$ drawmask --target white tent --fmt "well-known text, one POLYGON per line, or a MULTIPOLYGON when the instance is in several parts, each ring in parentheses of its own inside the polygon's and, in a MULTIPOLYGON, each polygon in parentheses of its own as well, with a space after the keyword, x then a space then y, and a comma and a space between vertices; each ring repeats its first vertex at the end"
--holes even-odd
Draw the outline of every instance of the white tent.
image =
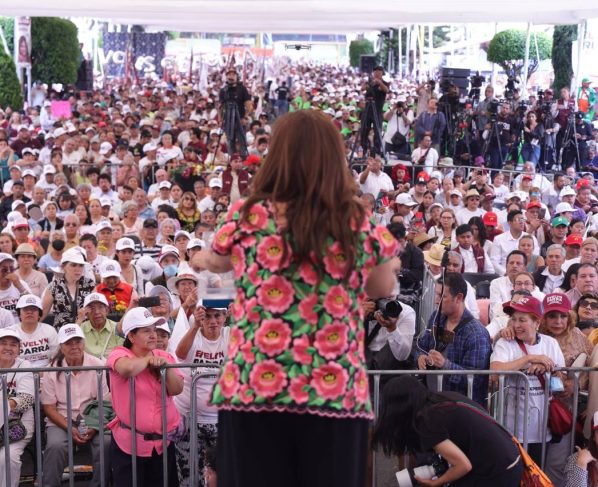
POLYGON ((44 0, 0 0, 0 14, 6 16, 38 16, 83 17, 109 20, 121 24, 153 25, 172 30, 206 32, 291 32, 295 33, 322 32, 329 33, 374 30, 413 23, 441 23, 506 22, 523 21, 538 24, 576 24, 585 19, 598 17, 598 0, 504 0, 493 2, 474 0, 383 0, 379 1, 363 0, 142 0, 44 0))

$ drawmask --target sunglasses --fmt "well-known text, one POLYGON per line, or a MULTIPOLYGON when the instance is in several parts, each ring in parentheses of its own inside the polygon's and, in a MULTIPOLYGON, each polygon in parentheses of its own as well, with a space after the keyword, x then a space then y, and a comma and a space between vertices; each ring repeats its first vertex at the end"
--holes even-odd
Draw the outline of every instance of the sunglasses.
POLYGON ((591 308, 591 310, 598 310, 598 302, 596 301, 591 301, 583 300, 579 302, 579 308, 591 308))

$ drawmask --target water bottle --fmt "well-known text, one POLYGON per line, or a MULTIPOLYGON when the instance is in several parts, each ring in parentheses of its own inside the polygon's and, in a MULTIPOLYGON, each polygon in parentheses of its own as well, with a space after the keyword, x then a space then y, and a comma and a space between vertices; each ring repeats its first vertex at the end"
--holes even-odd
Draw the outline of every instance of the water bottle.
POLYGON ((78 426, 78 432, 81 437, 85 437, 86 436, 88 432, 88 428, 84 419, 81 419, 78 426))

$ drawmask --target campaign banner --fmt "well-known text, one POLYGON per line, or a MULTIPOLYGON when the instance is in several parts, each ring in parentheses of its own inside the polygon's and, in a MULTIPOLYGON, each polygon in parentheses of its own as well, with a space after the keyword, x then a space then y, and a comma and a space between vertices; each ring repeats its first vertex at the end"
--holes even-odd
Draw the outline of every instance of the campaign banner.
POLYGON ((20 68, 31 68, 31 21, 30 17, 16 17, 14 21, 14 56, 15 64, 20 68))
POLYGON ((105 76, 109 78, 126 76, 135 77, 135 73, 141 78, 152 75, 162 76, 162 61, 165 55, 166 35, 162 33, 103 33, 103 60, 105 76))
POLYGON ((72 114, 71 111, 71 106, 69 101, 59 101, 53 100, 51 103, 51 114, 53 119, 58 120, 62 118, 66 120, 70 119, 72 114))

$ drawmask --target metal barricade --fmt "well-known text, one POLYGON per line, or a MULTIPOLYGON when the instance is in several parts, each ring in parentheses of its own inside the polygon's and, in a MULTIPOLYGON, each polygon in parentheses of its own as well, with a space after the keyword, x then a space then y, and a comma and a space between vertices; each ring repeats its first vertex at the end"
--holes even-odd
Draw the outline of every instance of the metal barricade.
POLYGON ((419 325, 416 333, 420 333, 426 329, 429 320, 435 309, 435 281, 434 277, 426 265, 424 268, 424 273, 422 283, 421 294, 418 309, 418 315, 419 325))

